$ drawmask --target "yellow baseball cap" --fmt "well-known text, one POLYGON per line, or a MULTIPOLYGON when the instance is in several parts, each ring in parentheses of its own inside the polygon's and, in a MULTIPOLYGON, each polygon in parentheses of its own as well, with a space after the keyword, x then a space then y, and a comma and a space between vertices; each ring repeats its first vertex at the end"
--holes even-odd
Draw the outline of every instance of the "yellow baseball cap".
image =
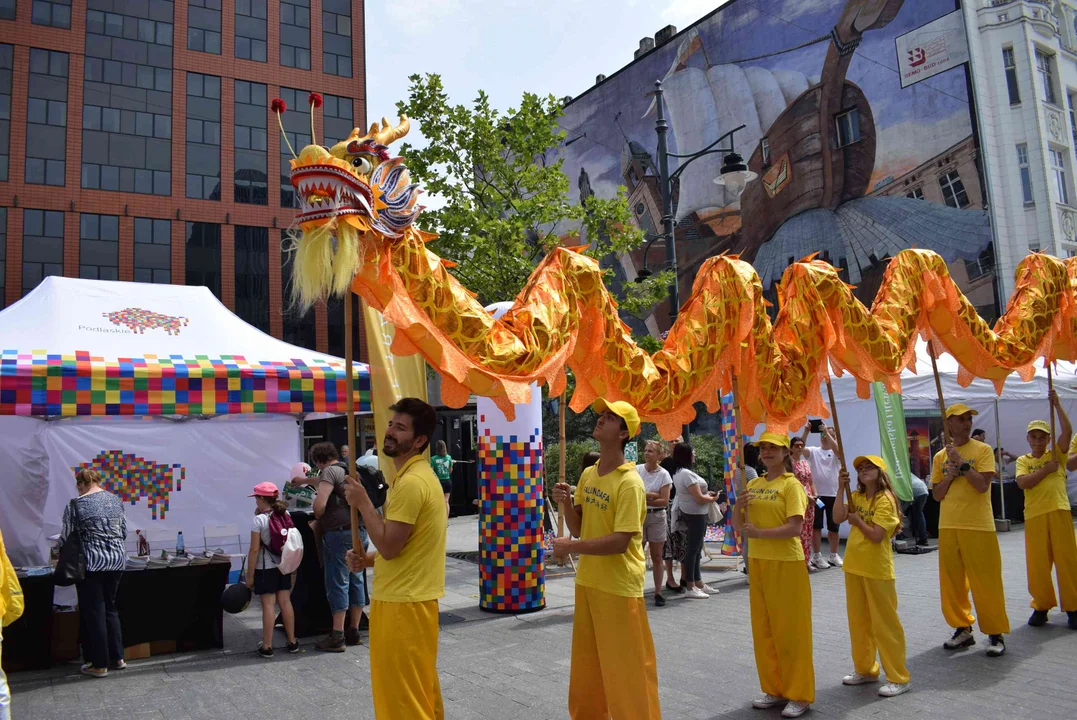
POLYGON ((855 458, 852 464, 853 469, 857 468, 864 462, 869 462, 877 467, 877 468, 885 470, 886 468, 885 461, 880 456, 874 455, 863 455, 855 458))
POLYGON ((946 409, 946 419, 954 416, 958 416, 970 413, 975 416, 978 412, 961 403, 957 403, 950 406, 946 409))
POLYGON ((600 397, 593 403, 592 408, 596 413, 601 414, 607 411, 611 412, 624 420, 628 429, 629 437, 633 437, 638 433, 640 425, 640 420, 636 410, 630 403, 623 401, 618 401, 610 402, 600 397))
POLYGON ((759 439, 752 443, 753 445, 757 446, 763 443, 769 443, 780 447, 789 448, 790 446, 790 439, 788 435, 766 431, 761 435, 759 439))
POLYGON ((1039 430, 1044 432, 1050 434, 1051 430, 1048 422, 1043 420, 1033 420, 1028 424, 1027 429, 1028 433, 1034 430, 1039 430))

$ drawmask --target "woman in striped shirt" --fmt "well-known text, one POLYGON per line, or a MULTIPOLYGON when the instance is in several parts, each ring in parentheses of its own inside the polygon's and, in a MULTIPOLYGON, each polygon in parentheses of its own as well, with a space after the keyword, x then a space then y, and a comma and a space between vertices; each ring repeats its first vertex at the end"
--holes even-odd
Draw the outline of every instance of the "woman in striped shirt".
POLYGON ((109 669, 120 670, 125 668, 120 622, 116 606, 116 596, 126 561, 126 547, 127 527, 122 503, 118 497, 102 488, 100 475, 92 469, 82 469, 74 475, 79 496, 66 507, 63 517, 62 540, 75 532, 80 535, 86 559, 86 578, 76 585, 80 612, 83 658, 82 673, 95 678, 105 677, 109 669))

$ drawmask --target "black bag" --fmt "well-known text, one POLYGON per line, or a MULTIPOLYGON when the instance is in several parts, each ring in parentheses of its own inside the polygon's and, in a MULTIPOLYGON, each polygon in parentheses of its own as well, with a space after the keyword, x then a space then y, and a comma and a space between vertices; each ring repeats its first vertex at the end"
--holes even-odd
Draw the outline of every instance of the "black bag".
POLYGON ((69 505, 69 520, 71 531, 60 547, 58 562, 53 575, 55 585, 66 587, 84 581, 86 572, 86 559, 83 547, 77 509, 77 499, 72 499, 69 505))
MULTIPOLYGON (((372 470, 364 466, 356 465, 356 472, 358 479, 363 485, 374 507, 378 509, 383 506, 387 497, 388 486, 385 480, 383 473, 379 470, 372 470)), ((340 462, 339 466, 343 468, 347 476, 348 470, 347 463, 340 462)))

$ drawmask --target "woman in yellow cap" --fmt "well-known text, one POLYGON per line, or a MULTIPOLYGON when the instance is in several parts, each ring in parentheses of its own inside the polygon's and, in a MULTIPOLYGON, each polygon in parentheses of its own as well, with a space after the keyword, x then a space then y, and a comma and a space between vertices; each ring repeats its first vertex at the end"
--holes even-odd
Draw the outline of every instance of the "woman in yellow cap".
POLYGON ((1057 605, 1051 575, 1052 563, 1055 567, 1061 609, 1068 614, 1068 627, 1077 630, 1077 548, 1066 485, 1065 465, 1067 461, 1066 449, 1072 430, 1071 422, 1052 390, 1050 400, 1060 420, 1060 433, 1055 440, 1051 438, 1051 425, 1045 420, 1035 420, 1028 424, 1027 439, 1032 452, 1017 458, 1017 485, 1023 489, 1025 498, 1025 542, 1028 585, 1033 612, 1027 623, 1037 628, 1047 623, 1049 610, 1057 605), (1054 452, 1047 452, 1050 444, 1054 452))
POLYGON ((815 681, 812 651, 811 589, 800 539, 808 496, 792 471, 789 437, 784 434, 765 432, 756 443, 766 475, 749 481, 745 498, 739 498, 732 517, 733 528, 752 541, 748 545, 751 621, 756 663, 763 695, 752 703, 755 708, 765 709, 785 703, 782 717, 800 717, 815 699, 815 681))
MULTIPOLYGON (((880 669, 876 654, 881 658, 888 683, 878 690, 881 697, 894 697, 910 690, 910 676, 906 666, 906 646, 904 632, 898 615, 894 568, 890 539, 901 524, 899 506, 883 461, 878 455, 858 456, 853 463, 858 479, 858 488, 851 496, 851 504, 836 503, 832 517, 837 524, 848 520, 851 526, 844 563, 847 608, 854 672, 843 679, 844 685, 859 685, 878 681, 880 669)), ((841 498, 849 479, 848 471, 839 472, 838 494, 841 498)))

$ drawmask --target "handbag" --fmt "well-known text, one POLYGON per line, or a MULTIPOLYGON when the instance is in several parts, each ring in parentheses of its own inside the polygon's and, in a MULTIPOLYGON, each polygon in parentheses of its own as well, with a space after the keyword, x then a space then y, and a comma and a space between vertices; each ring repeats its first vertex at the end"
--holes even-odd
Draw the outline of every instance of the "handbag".
POLYGON ((73 499, 69 503, 71 531, 60 547, 58 562, 53 574, 55 586, 68 586, 84 581, 86 572, 86 559, 79 524, 77 509, 77 499, 73 499))
POLYGON ((712 502, 708 504, 707 517, 707 525, 715 525, 720 524, 723 520, 724 516, 719 507, 717 502, 712 502))

